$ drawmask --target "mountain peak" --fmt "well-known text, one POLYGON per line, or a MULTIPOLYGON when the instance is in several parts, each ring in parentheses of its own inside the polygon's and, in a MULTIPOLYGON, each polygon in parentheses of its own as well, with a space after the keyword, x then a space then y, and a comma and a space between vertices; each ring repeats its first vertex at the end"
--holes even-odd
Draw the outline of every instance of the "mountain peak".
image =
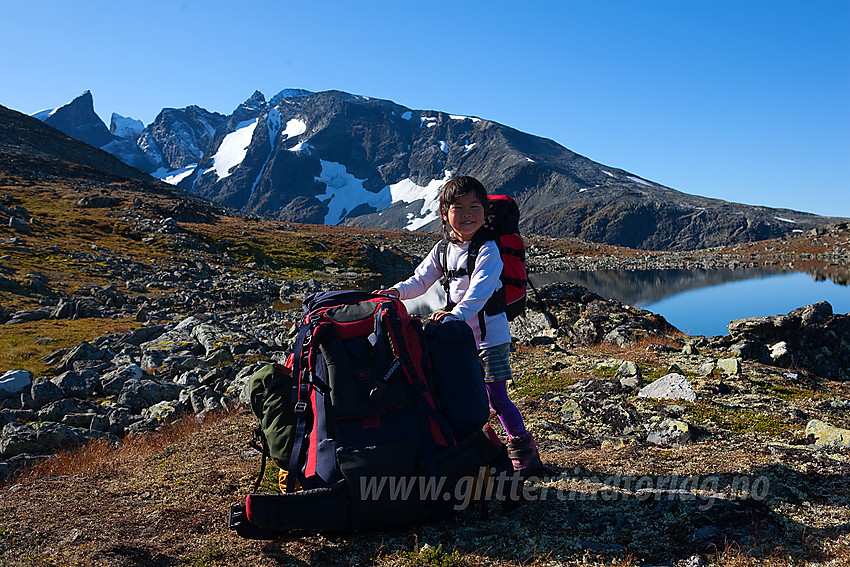
POLYGON ((269 100, 269 103, 273 106, 277 105, 280 101, 284 99, 298 98, 316 94, 313 92, 308 90, 295 88, 288 88, 280 91, 269 100))
POLYGON ((86 90, 71 101, 44 116, 44 112, 37 113, 37 117, 49 125, 72 137, 85 142, 95 147, 100 147, 112 141, 114 138, 98 115, 94 111, 93 97, 90 91, 86 90))
POLYGON ((111 117, 110 132, 115 136, 121 138, 136 138, 140 135, 144 128, 144 124, 139 120, 123 116, 116 113, 113 113, 111 117))
POLYGON ((238 107, 245 110, 253 110, 261 108, 266 105, 266 101, 265 97, 261 91, 256 90, 248 99, 238 107))

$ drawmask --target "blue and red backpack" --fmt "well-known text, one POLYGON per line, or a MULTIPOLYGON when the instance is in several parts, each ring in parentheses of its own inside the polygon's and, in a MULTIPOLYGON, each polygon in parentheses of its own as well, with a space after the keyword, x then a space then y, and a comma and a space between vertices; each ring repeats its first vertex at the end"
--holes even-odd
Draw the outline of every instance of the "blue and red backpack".
POLYGON ((320 292, 307 298, 293 351, 286 366, 267 367, 256 373, 249 384, 251 405, 260 420, 263 443, 274 463, 287 472, 284 493, 248 494, 244 505, 231 506, 229 526, 245 537, 269 537, 286 530, 342 531, 377 529, 451 514, 459 497, 457 487, 460 479, 477 476, 481 470, 511 469, 504 447, 486 424, 490 412, 471 328, 460 320, 423 328, 419 320, 408 315, 402 302, 395 298, 358 291, 320 292))

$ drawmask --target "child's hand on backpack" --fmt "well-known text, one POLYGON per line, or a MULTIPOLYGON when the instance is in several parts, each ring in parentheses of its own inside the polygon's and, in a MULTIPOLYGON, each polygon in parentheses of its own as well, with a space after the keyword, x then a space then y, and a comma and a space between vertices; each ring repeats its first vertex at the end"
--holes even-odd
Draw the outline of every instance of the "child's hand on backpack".
POLYGON ((380 295, 392 296, 397 298, 400 296, 399 291, 395 288, 391 288, 387 289, 374 290, 372 293, 380 295))
POLYGON ((429 318, 430 322, 435 323, 439 323, 447 317, 452 316, 452 312, 442 311, 437 311, 432 313, 429 318))

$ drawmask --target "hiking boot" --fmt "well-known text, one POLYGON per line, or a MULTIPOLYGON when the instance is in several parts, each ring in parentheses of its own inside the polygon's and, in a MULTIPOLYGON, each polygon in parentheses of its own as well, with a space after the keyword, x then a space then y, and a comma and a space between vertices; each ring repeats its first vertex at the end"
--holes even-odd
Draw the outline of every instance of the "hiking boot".
POLYGON ((543 465, 531 433, 528 432, 522 435, 513 437, 508 436, 507 441, 507 448, 514 470, 520 473, 526 478, 530 476, 540 474, 543 470, 543 465))

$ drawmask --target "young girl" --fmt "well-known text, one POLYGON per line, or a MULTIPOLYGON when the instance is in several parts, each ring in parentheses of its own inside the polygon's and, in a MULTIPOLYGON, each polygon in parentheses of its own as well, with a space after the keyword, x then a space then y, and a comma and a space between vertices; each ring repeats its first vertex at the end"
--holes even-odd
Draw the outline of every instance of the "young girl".
MULTIPOLYGON (((472 274, 452 278, 449 285, 448 310, 440 310, 430 316, 431 322, 439 322, 449 318, 465 321, 473 330, 485 376, 485 385, 491 409, 497 414, 507 433, 508 449, 515 469, 526 475, 538 473, 542 466, 532 435, 526 429, 521 415, 507 395, 506 381, 511 379, 509 356, 511 338, 508 321, 504 311, 493 315, 485 314, 483 338, 479 320, 479 313, 495 291, 501 287, 502 260, 496 242, 490 239, 481 246, 472 274)), ((448 241, 446 255, 448 270, 466 270, 468 250, 473 237, 484 225, 489 201, 484 186, 473 177, 459 176, 448 181, 441 190, 439 201, 444 236, 448 241)), ((443 274, 437 244, 408 279, 378 293, 408 299, 424 294, 443 274)))

